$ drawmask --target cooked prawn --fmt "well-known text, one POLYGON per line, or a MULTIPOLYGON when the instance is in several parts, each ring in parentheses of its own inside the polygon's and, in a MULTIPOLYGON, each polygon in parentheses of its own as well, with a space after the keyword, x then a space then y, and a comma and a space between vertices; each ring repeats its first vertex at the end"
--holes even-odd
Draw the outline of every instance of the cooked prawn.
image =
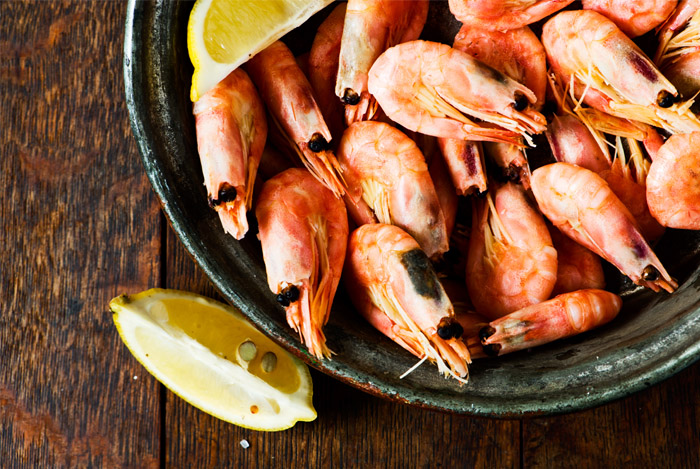
POLYGON ((251 208, 252 196, 256 173, 266 141, 267 131, 267 124, 264 107, 253 84, 247 74, 238 68, 211 90, 202 96, 194 105, 193 110, 195 121, 198 149, 208 195, 209 205, 218 212, 224 230, 237 239, 242 239, 248 230, 246 212, 251 208))
POLYGON ((486 154, 501 169, 503 178, 507 180, 521 184, 527 190, 530 186, 530 173, 529 162, 523 149, 518 146, 496 142, 485 142, 483 146, 486 154))
MULTIPOLYGON (((532 90, 538 100, 533 104, 534 109, 540 109, 544 103, 547 83, 546 56, 543 46, 537 37, 527 26, 502 32, 488 29, 482 25, 463 25, 454 40, 453 47, 466 53, 532 90)), ((484 147, 486 152, 504 171, 508 179, 521 182, 527 190, 529 186, 529 176, 530 172, 527 158, 521 146, 501 143, 487 143, 484 147)))
POLYGON ((309 81, 314 91, 317 102, 334 141, 338 142, 344 129, 343 107, 335 95, 335 79, 337 75, 343 27, 347 3, 340 3, 329 15, 319 27, 309 53, 309 81))
POLYGON ((529 305, 538 303, 549 298, 557 278, 557 253, 553 247, 550 235, 542 215, 529 202, 524 189, 516 184, 509 183, 491 190, 475 211, 466 269, 466 281, 469 294, 477 312, 491 319, 500 317, 529 305))
POLYGON ((442 138, 438 138, 439 147, 449 171, 453 185, 459 195, 468 195, 475 192, 484 192, 487 188, 487 179, 482 156, 482 147, 480 142, 442 138))
POLYGON ((421 134, 416 134, 415 141, 425 158, 429 173, 434 186, 445 222, 447 237, 449 239, 455 225, 458 205, 458 198, 456 189, 452 182, 449 170, 442 155, 439 147, 437 138, 421 134))
POLYGON ((315 101, 312 88, 297 63, 291 51, 282 42, 277 41, 250 59, 245 66, 266 105, 271 116, 275 123, 295 145, 297 152, 304 166, 339 198, 344 192, 340 170, 334 154, 328 147, 332 136, 315 101))
MULTIPOLYGON (((666 77, 676 86, 681 95, 687 98, 695 98, 700 91, 700 8, 700 1, 695 7, 695 11, 682 29, 659 48, 657 63, 666 77)), ((697 113, 697 103, 694 109, 697 113)))
POLYGON ((367 87, 368 73, 374 62, 386 49, 400 43, 418 39, 428 16, 429 0, 349 0, 345 17, 335 93, 346 105, 346 121, 348 125, 358 121, 371 119, 376 111, 377 106, 367 87))
POLYGON ((587 169, 565 163, 554 163, 539 168, 533 172, 531 181, 533 192, 542 213, 558 228, 568 236, 610 262, 637 284, 648 287, 655 291, 662 288, 672 293, 678 285, 669 275, 639 230, 636 222, 629 211, 599 175, 587 169))
MULTIPOLYGON (((377 222, 397 225, 412 235, 429 257, 435 257, 447 251, 449 240, 444 216, 423 155, 413 140, 397 129, 385 123, 373 121, 355 122, 345 131, 338 148, 338 157, 347 185, 347 198, 352 205, 369 207, 372 218, 355 220, 357 224, 377 222)), ((366 209, 360 208, 361 213, 367 213, 366 209)))
POLYGON ((538 100, 532 91, 494 69, 474 59, 466 53, 440 43, 418 40, 391 47, 379 57, 370 70, 369 79, 369 90, 390 119, 411 130, 439 137, 466 140, 489 140, 522 145, 519 135, 531 143, 530 133, 538 133, 545 130, 545 118, 530 106, 538 100), (469 119, 466 114, 503 128, 487 127, 469 119))
POLYGON ((591 108, 584 108, 561 90, 556 79, 551 77, 550 84, 563 116, 556 116, 551 120, 546 133, 554 157, 558 161, 577 165, 595 172, 605 179, 611 189, 629 210, 637 222, 644 237, 652 244, 663 234, 664 229, 651 215, 647 207, 645 182, 650 162, 645 157, 637 140, 641 140, 650 155, 654 155, 663 143, 662 138, 653 127, 608 115, 591 108), (614 161, 609 149, 609 144, 603 131, 616 135, 616 151, 614 161), (630 152, 625 151, 622 135, 630 152))
POLYGON ((573 336, 600 326, 614 319, 621 309, 622 301, 620 297, 604 290, 588 289, 559 295, 548 301, 527 307, 491 322, 479 331, 478 337, 473 337, 468 340, 470 350, 480 342, 486 355, 498 356, 548 343, 560 339, 573 336))
POLYGON ((368 224, 360 227, 351 234, 348 246, 348 255, 343 278, 355 307, 373 326, 414 355, 436 363, 440 372, 465 382, 468 374, 469 353, 464 343, 460 340, 463 330, 455 318, 454 309, 427 257, 414 239, 399 227, 383 224, 368 224))
MULTIPOLYGON (((695 15, 694 21, 700 19, 696 15, 700 7, 700 0, 680 0, 677 5, 674 11, 666 21, 658 30, 658 36, 659 44, 654 59, 654 63, 661 64, 665 59, 663 57, 667 55, 671 40, 676 36, 678 32, 685 28, 695 15)), ((681 39, 674 42, 684 44, 686 44, 688 39, 695 38, 697 41, 698 28, 698 23, 696 22, 694 27, 687 34, 679 35, 681 39)))
POLYGON ((550 227, 550 233, 554 248, 557 252, 558 266, 556 282, 552 292, 552 296, 584 289, 603 289, 605 285, 605 278, 600 257, 562 233, 558 228, 550 227))
POLYGON ((699 230, 700 223, 700 133, 672 135, 661 148, 652 163, 647 178, 647 199, 651 213, 662 225, 675 228, 699 230))
POLYGON ((611 20, 628 36, 632 38, 642 35, 661 25, 673 13, 678 0, 647 0, 643 1, 635 0, 582 0, 583 8, 587 10, 592 10, 600 13, 611 20))
POLYGON ((558 161, 573 164, 586 168, 597 173, 610 169, 611 165, 611 156, 604 141, 600 144, 603 136, 596 137, 588 126, 586 126, 575 114, 565 114, 558 116, 554 116, 549 123, 546 135, 554 157, 558 161))
POLYGON ((644 123, 610 115, 593 107, 584 106, 581 99, 576 99, 571 83, 565 87, 561 82, 560 78, 553 72, 548 75, 550 89, 556 101, 559 115, 566 116, 566 123, 577 128, 576 131, 582 142, 590 143, 590 137, 598 144, 599 150, 610 163, 612 160, 605 134, 634 139, 642 142, 647 150, 651 154, 655 153, 664 141, 654 127, 644 123), (588 129, 590 135, 584 137, 585 133, 582 128, 567 116, 572 116, 588 129))
POLYGON ((700 129, 700 120, 689 110, 693 100, 678 103, 678 92, 636 45, 610 20, 595 11, 561 11, 543 26, 542 39, 550 64, 563 83, 572 83, 576 96, 591 106, 612 115, 664 128, 671 132, 685 133, 700 129))
MULTIPOLYGON (((671 82, 677 89, 682 96, 690 98, 696 97, 700 92, 700 46, 697 50, 681 55, 676 58, 663 68, 663 72, 671 82)), ((690 109, 697 113, 700 112, 697 101, 690 109)))
POLYGON ((616 137, 616 157, 610 169, 599 173, 602 178, 606 181, 610 188, 620 200, 626 206, 637 223, 641 232, 649 243, 653 244, 662 236, 665 231, 664 227, 652 216, 648 207, 646 196, 646 182, 651 162, 644 155, 638 142, 632 139, 626 139, 629 150, 629 156, 625 150, 621 137, 616 137))
POLYGON ((449 0, 449 9, 460 22, 471 25, 475 24, 479 26, 501 31, 519 28, 538 21, 570 4, 574 0, 514 0, 504 1, 482 0, 449 0))
POLYGON ((330 357, 331 352, 326 344, 322 328, 328 321, 332 303, 341 275, 346 252, 348 233, 347 214, 342 200, 337 198, 305 169, 292 168, 281 173, 265 183, 256 203, 256 214, 269 287, 285 310, 288 323, 298 333, 312 355, 319 359, 330 357))
POLYGON ((483 23, 478 25, 464 24, 455 37, 453 47, 470 55, 476 59, 501 72, 530 89, 537 96, 533 107, 538 110, 544 105, 547 84, 546 55, 543 45, 530 28, 526 26, 516 29, 511 29, 502 32, 490 29, 483 23))

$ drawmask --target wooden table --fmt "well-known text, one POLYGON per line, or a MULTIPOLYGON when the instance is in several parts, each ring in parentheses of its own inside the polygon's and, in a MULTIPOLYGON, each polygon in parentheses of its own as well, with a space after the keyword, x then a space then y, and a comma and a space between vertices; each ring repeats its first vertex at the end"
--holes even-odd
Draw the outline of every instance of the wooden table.
POLYGON ((665 382, 626 399, 591 410, 557 417, 514 420, 493 420, 447 415, 380 400, 312 371, 318 420, 278 433, 259 433, 221 422, 189 406, 159 384, 135 361, 119 338, 106 305, 113 296, 159 286, 217 295, 170 230, 147 180, 130 129, 124 99, 121 58, 126 5, 118 2, 38 2, 0 1, 0 88, 1 92, 0 221, 0 467, 282 467, 640 467, 698 467, 700 463, 700 364, 694 365, 665 382), (244 439, 251 445, 246 450, 239 444, 244 439))

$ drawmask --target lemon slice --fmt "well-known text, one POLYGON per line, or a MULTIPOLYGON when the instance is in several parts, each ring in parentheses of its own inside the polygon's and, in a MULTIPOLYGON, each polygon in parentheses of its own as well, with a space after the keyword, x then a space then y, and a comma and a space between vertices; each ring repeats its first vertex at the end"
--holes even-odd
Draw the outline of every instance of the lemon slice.
POLYGON ((250 429, 270 431, 287 429, 299 421, 311 421, 317 417, 312 404, 312 381, 307 367, 252 326, 241 314, 231 307, 192 293, 174 290, 153 289, 133 295, 121 295, 110 302, 114 322, 123 341, 138 361, 157 379, 173 392, 197 408, 225 421, 250 429))
POLYGON ((188 52, 194 68, 190 100, 196 101, 231 72, 254 55, 291 30, 297 27, 333 0, 197 0, 190 14, 187 33, 188 52))

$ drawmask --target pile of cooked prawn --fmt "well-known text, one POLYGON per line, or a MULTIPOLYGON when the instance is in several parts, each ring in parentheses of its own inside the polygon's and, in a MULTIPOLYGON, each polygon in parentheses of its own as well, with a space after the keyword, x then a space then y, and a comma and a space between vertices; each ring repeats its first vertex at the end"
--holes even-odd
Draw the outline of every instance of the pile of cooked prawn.
POLYGON ((439 371, 464 383, 473 358, 501 355, 584 332, 613 320, 622 307, 621 297, 606 290, 601 260, 607 261, 640 286, 671 293, 678 287, 652 249, 667 227, 700 230, 700 124, 693 101, 700 90, 700 13, 698 0, 636 2, 613 0, 585 0, 562 11, 572 0, 522 1, 449 0, 450 10, 463 25, 451 45, 419 39, 430 10, 429 0, 353 0, 337 5, 319 28, 308 56, 295 57, 283 42, 274 42, 194 103, 198 149, 210 206, 218 212, 224 230, 239 240, 248 232, 247 212, 254 208, 269 287, 286 312, 287 320, 314 357, 328 360, 333 353, 323 333, 340 280, 359 313, 377 329, 420 359, 435 363, 439 371), (534 135, 544 133, 554 162, 532 170, 527 157, 534 135), (658 47, 652 61, 630 38, 655 33, 658 47), (543 21, 540 38, 527 25, 543 21), (472 209, 465 216, 457 207, 466 203, 472 209), (254 197, 255 180, 265 181, 254 197))

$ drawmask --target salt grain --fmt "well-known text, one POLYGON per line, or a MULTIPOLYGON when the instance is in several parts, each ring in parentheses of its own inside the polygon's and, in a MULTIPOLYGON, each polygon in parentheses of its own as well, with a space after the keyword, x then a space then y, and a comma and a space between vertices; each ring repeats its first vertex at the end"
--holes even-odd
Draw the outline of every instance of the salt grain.
POLYGON ((245 449, 249 448, 250 445, 246 439, 244 439, 240 441, 240 443, 241 447, 245 449))

